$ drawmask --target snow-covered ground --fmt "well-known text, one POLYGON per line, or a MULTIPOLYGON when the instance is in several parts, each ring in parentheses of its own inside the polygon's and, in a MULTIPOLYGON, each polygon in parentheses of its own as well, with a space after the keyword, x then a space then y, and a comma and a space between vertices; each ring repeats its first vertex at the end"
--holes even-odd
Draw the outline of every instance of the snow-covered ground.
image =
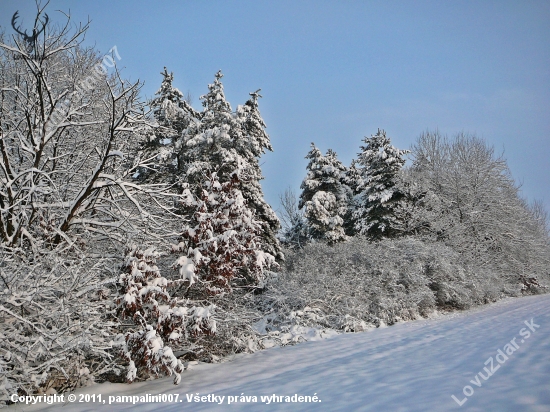
POLYGON ((62 411, 131 411, 251 410, 402 411, 550 411, 550 294, 502 301, 475 310, 447 315, 432 319, 404 323, 363 333, 341 335, 321 341, 303 343, 292 347, 275 348, 248 355, 241 355, 226 363, 199 365, 182 375, 182 384, 174 386, 170 378, 134 384, 101 384, 76 391, 77 403, 26 406, 19 404, 10 406, 7 410, 34 411, 39 410, 62 411), (180 395, 176 403, 109 403, 109 397, 145 395, 180 395), (188 402, 187 395, 224 397, 221 405, 211 402, 188 402), (285 402, 285 396, 318 396, 318 403, 285 402), (104 403, 78 403, 85 394, 101 394, 104 403), (280 395, 282 402, 269 403, 261 396, 268 396, 273 401, 272 395, 280 395), (257 397, 257 402, 246 402, 242 394, 252 401, 257 397))

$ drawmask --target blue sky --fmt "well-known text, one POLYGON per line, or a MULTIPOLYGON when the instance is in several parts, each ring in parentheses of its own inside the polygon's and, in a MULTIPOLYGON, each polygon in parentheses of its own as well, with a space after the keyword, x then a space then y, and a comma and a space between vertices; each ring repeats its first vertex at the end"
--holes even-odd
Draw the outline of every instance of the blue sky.
MULTIPOLYGON (((525 197, 541 199, 550 207, 550 1, 518 1, 223 1, 81 1, 51 0, 47 12, 54 22, 63 22, 63 16, 55 10, 70 11, 74 23, 92 19, 85 42, 105 52, 116 44, 126 78, 144 80, 143 95, 150 98, 160 86, 163 66, 174 72, 175 86, 193 96, 193 107, 200 108, 199 96, 205 93, 218 69, 223 70, 226 95, 233 108, 247 100, 249 92, 262 88, 260 108, 275 151, 262 158, 266 199, 278 208, 278 195, 290 186, 298 193, 307 162, 304 158, 312 141, 322 150, 334 149, 346 165, 357 153, 363 137, 384 128, 396 147, 407 149, 424 130, 438 128, 441 133, 451 135, 463 131, 482 137, 504 155, 525 197)), ((12 33, 10 22, 12 14, 18 9, 24 27, 31 28, 36 6, 34 0, 0 0, 0 25, 6 33, 12 33)))

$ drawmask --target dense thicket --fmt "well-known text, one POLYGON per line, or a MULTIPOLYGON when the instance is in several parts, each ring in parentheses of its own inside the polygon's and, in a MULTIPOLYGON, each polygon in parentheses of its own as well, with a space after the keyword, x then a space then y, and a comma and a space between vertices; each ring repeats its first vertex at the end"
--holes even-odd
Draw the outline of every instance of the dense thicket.
POLYGON ((3 395, 16 392, 27 393, 72 387, 103 374, 120 372, 122 366, 116 361, 118 322, 113 312, 112 301, 120 258, 117 247, 123 239, 147 227, 146 218, 139 213, 139 198, 151 195, 155 189, 148 186, 137 187, 125 179, 137 166, 126 156, 146 128, 142 104, 138 98, 140 85, 121 81, 115 66, 117 49, 102 58, 95 50, 81 47, 79 42, 87 26, 77 28, 75 33, 70 33, 68 22, 65 27, 50 30, 50 25, 30 44, 17 36, 13 41, 0 37, 0 242, 0 391, 3 395))
POLYGON ((442 242, 434 241, 423 241, 413 237, 405 237, 371 242, 362 237, 355 237, 347 242, 331 246, 321 242, 310 243, 303 248, 287 252, 285 266, 282 271, 272 278, 264 295, 258 304, 265 314, 261 326, 273 339, 290 334, 295 338, 311 333, 311 328, 345 331, 360 331, 405 320, 419 319, 436 312, 464 309, 498 300, 506 297, 547 292, 543 286, 550 284, 550 275, 545 271, 537 280, 529 279, 522 280, 510 273, 502 273, 498 267, 480 264, 465 258, 462 254, 442 242))

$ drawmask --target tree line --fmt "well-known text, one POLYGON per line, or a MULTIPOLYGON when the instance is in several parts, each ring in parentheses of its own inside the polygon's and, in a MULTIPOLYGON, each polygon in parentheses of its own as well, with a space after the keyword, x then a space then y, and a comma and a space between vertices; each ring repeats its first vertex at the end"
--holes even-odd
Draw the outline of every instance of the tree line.
POLYGON ((461 133, 450 139, 436 131, 423 132, 409 151, 395 148, 384 130, 378 130, 376 134, 365 138, 356 159, 347 168, 339 161, 335 152, 329 149, 325 155, 313 144, 308 154, 307 174, 302 183, 298 202, 291 190, 281 196, 283 229, 282 242, 292 247, 302 247, 309 242, 322 242, 332 245, 359 236, 371 241, 411 237, 427 241, 438 241, 480 261, 498 264, 503 270, 512 268, 520 272, 543 272, 547 269, 548 225, 547 215, 540 202, 529 203, 522 198, 504 158, 495 154, 493 147, 474 135, 461 133), (410 155, 410 166, 406 167, 406 155, 410 155))

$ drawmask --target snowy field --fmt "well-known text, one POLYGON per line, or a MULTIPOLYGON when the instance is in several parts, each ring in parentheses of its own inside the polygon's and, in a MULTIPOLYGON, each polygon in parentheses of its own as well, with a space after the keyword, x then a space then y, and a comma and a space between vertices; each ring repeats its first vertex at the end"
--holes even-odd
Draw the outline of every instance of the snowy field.
POLYGON ((447 315, 432 319, 404 323, 363 333, 341 335, 321 341, 304 343, 291 347, 269 349, 249 355, 240 355, 223 364, 201 364, 183 374, 181 385, 173 386, 171 378, 134 384, 101 384, 76 391, 77 403, 25 406, 19 404, 10 406, 6 411, 34 411, 39 410, 60 411, 151 411, 254 410, 399 411, 550 411, 550 294, 502 301, 475 310, 447 315), (109 396, 146 396, 146 394, 180 395, 177 403, 109 403, 109 396), (222 405, 212 402, 188 402, 187 396, 209 396, 223 397, 222 405), (101 394, 105 404, 77 402, 85 394, 101 394), (283 402, 296 394, 300 396, 318 397, 318 403, 283 402), (266 404, 274 395, 282 396, 281 402, 266 404))

